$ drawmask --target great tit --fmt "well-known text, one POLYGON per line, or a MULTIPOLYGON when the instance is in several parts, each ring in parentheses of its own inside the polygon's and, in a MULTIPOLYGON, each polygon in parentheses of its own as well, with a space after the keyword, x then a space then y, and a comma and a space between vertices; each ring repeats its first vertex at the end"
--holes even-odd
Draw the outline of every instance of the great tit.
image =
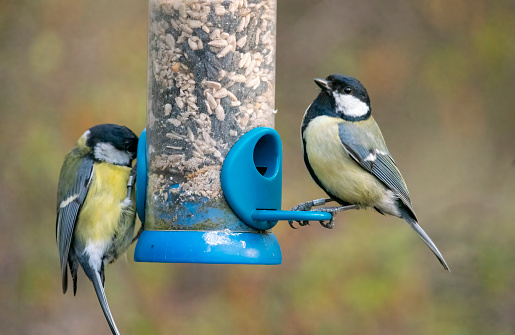
MULTIPOLYGON (((301 127, 301 139, 305 164, 311 176, 318 185, 329 195, 330 199, 319 199, 296 206, 295 210, 308 210, 329 201, 335 201, 344 207, 323 208, 334 213, 342 210, 371 207, 382 214, 392 215, 403 219, 415 230, 436 256, 445 269, 450 270, 443 257, 430 238, 419 225, 409 195, 407 187, 398 169, 387 148, 381 132, 371 113, 370 100, 367 91, 360 81, 352 77, 339 74, 334 74, 324 79, 315 79, 315 83, 321 88, 321 92, 305 112, 301 127)), ((328 224, 320 223, 328 228, 332 228, 332 219, 328 224)), ((301 222, 302 226, 308 222, 301 222)))
POLYGON ((104 290, 104 267, 115 260, 124 253, 133 240, 135 221, 135 192, 131 192, 135 179, 135 169, 131 169, 132 162, 136 155, 138 138, 128 127, 111 124, 102 124, 90 128, 78 140, 75 147, 65 158, 60 174, 57 198, 57 210, 56 237, 59 250, 63 293, 66 293, 68 286, 68 265, 73 281, 73 291, 75 296, 77 288, 77 271, 79 263, 87 276, 92 282, 97 296, 112 333, 119 334, 107 302, 104 290))

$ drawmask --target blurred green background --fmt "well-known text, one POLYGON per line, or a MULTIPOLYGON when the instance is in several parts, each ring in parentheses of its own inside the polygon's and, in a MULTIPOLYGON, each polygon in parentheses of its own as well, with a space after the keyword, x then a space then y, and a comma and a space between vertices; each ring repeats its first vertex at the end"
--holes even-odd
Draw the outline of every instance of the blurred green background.
MULTIPOLYGON (((406 180, 421 224, 439 247, 453 271, 447 274, 424 244, 403 221, 366 210, 340 214, 332 231, 315 224, 294 231, 282 222, 274 229, 283 250, 282 266, 242 266, 134 263, 132 247, 127 254, 128 261, 119 261, 107 269, 106 289, 111 309, 122 334, 515 334, 515 3, 511 0, 342 1, 278 0, 278 11, 276 128, 282 136, 284 148, 284 208, 325 195, 309 177, 301 157, 299 130, 302 114, 319 91, 311 79, 341 72, 358 77, 366 86, 372 99, 373 113, 406 180)), ((55 234, 55 197, 59 170, 64 157, 79 136, 93 124, 113 122, 127 125, 138 133, 145 127, 147 2, 132 0, 87 1, 83 0, 3 0, 0 4, 0 228, 0 334, 105 334, 109 331, 91 285, 81 270, 77 297, 62 294, 55 234)))

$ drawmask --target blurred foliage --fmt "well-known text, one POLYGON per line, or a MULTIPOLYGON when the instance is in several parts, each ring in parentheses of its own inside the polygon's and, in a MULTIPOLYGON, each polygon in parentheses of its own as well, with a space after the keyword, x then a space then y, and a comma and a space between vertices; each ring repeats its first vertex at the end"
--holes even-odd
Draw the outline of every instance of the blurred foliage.
MULTIPOLYGON (((356 76, 366 85, 371 96, 374 115, 408 184, 421 223, 442 251, 453 271, 447 274, 404 222, 369 211, 340 214, 335 229, 327 230, 316 224, 293 231, 283 223, 274 229, 283 249, 282 266, 173 265, 133 263, 131 247, 127 262, 119 261, 107 269, 106 292, 116 321, 123 334, 515 334, 515 228, 512 221, 515 216, 515 97, 515 3, 510 0, 341 1, 279 0, 277 55, 277 128, 284 140, 284 209, 322 195, 304 168, 299 146, 299 127, 303 112, 318 92, 311 79, 338 72, 356 76)), ((106 334, 108 329, 90 283, 81 271, 77 296, 62 295, 55 235, 55 196, 61 160, 80 135, 94 124, 111 122, 125 124, 138 133, 145 127, 147 2, 131 0, 92 1, 36 0, 4 0, 0 5, 0 137, 0 226, 0 334, 106 334)))

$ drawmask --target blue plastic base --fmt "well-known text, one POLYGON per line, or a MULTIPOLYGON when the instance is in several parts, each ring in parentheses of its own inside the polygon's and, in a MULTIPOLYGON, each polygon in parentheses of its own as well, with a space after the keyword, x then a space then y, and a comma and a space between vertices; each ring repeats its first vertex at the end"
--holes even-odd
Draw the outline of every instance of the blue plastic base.
POLYGON ((226 231, 143 231, 138 241, 134 255, 134 261, 140 262, 183 263, 235 264, 254 264, 273 265, 282 264, 282 255, 278 241, 273 233, 233 233, 226 231))

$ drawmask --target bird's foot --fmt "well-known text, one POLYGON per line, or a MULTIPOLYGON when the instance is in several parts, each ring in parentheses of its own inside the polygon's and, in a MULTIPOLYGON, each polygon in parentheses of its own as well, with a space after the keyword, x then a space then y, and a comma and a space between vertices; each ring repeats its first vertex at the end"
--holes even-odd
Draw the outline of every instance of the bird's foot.
MULTIPOLYGON (((317 199, 310 201, 302 203, 292 208, 291 211, 311 211, 313 207, 323 206, 324 205, 329 202, 334 201, 333 199, 327 198, 320 198, 322 199, 317 199)), ((296 221, 298 222, 300 226, 304 226, 309 225, 309 221, 296 221)), ((293 220, 289 220, 288 222, 290 226, 294 229, 296 229, 293 224, 294 222, 293 220)))
MULTIPOLYGON (((331 230, 334 226, 334 218, 335 214, 344 211, 352 209, 359 209, 359 206, 355 205, 351 205, 336 207, 322 207, 313 209, 313 207, 321 206, 328 202, 335 200, 330 199, 318 199, 312 201, 306 202, 298 205, 293 208, 292 207, 292 211, 297 211, 301 210, 306 211, 313 211, 326 212, 331 213, 331 218, 329 221, 323 220, 319 221, 322 226, 331 230)), ((300 226, 304 226, 309 225, 309 221, 297 221, 300 226)), ((289 224, 292 228, 296 229, 293 224, 293 220, 289 220, 289 224)))
POLYGON ((312 209, 311 211, 314 211, 327 212, 331 213, 331 219, 328 221, 321 220, 320 223, 323 227, 330 229, 334 228, 334 220, 335 214, 344 211, 352 209, 357 209, 360 207, 356 205, 347 205, 349 206, 331 207, 324 207, 316 209, 312 209))

